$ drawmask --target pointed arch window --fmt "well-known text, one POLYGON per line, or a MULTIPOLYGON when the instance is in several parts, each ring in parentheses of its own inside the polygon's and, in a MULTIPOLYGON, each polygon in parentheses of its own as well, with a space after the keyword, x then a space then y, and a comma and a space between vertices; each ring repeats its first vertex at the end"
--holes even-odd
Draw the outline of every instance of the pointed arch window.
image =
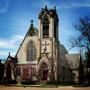
POLYGON ((43 38, 48 38, 49 36, 49 21, 47 16, 44 16, 43 21, 43 38))
POLYGON ((27 48, 27 61, 34 61, 36 57, 36 50, 35 43, 31 40, 28 45, 27 48))

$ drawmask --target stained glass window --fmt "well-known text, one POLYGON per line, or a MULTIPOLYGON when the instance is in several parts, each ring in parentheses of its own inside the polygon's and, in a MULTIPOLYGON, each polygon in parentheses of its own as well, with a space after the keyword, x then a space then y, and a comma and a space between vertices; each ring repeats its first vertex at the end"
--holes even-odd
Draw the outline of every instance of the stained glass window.
POLYGON ((35 45, 33 41, 30 41, 27 48, 27 61, 34 61, 36 57, 36 50, 35 45))

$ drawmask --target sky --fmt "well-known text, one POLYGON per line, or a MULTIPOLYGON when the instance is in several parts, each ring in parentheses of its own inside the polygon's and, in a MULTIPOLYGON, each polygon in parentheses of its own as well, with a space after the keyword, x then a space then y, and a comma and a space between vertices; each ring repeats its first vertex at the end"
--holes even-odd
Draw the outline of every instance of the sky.
MULTIPOLYGON (((7 58, 8 54, 9 51, 13 57, 16 53, 26 33, 27 32, 30 25, 30 20, 33 19, 34 21, 34 25, 37 29, 38 27, 38 16, 42 8, 44 8, 46 4, 48 8, 54 8, 55 5, 56 7, 59 19, 59 39, 60 43, 64 45, 68 51, 71 46, 70 40, 73 36, 74 37, 78 36, 77 32, 73 26, 74 24, 78 22, 80 17, 88 16, 89 18, 90 14, 90 0, 0 0, 0 58, 2 59, 7 58)), ((71 50, 70 49, 69 53, 79 53, 79 48, 75 48, 71 50)))

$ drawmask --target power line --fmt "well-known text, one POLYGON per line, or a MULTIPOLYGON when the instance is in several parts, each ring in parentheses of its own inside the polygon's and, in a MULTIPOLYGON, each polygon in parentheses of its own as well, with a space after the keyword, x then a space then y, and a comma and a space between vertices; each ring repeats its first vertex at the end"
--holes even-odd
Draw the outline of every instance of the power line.
POLYGON ((74 47, 85 37, 81 35, 79 39, 72 47, 67 50, 67 52, 74 48, 74 47))

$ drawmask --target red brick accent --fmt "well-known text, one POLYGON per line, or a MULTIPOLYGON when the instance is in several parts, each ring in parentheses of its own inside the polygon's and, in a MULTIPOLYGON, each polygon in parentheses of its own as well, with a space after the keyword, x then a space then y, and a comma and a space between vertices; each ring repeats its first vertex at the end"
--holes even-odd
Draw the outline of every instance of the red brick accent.
POLYGON ((34 64, 19 64, 18 67, 20 67, 20 71, 21 79, 24 80, 32 79, 32 78, 36 73, 36 65, 34 64))

